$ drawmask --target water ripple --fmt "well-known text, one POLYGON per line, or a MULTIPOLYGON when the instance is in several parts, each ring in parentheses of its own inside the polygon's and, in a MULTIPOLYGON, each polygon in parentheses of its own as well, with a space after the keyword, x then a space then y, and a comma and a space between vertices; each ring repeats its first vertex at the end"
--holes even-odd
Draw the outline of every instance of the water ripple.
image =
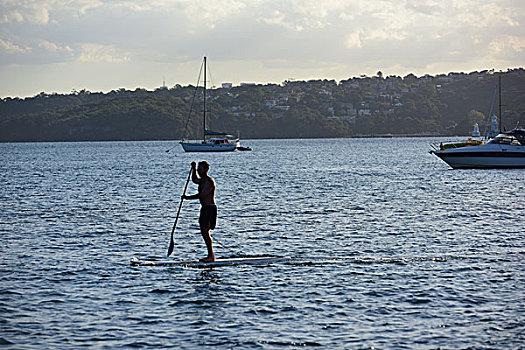
MULTIPOLYGON (((1 253, 0 272, 0 346, 10 349, 145 348, 209 349, 352 348, 484 348, 497 349, 520 348, 525 341, 523 278, 525 210, 518 199, 525 190, 522 171, 452 171, 425 152, 431 139, 337 140, 252 140, 254 152, 198 155, 179 152, 165 153, 166 142, 35 143, 0 144, 1 253), (190 162, 202 158, 209 161, 218 186, 219 222, 213 234, 219 257, 275 255, 290 256, 290 261, 266 266, 234 266, 211 269, 130 267, 129 258, 165 259, 169 237, 190 162)), ((185 201, 175 233, 175 258, 192 259, 201 258, 205 251, 197 224, 198 204, 185 201)), ((192 184, 187 192, 197 191, 192 184)))

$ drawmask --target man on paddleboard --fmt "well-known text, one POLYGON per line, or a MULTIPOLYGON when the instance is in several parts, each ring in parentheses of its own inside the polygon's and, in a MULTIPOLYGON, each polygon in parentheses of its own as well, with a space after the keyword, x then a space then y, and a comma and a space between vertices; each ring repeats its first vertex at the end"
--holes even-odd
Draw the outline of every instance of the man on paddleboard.
POLYGON ((196 184, 198 184, 198 193, 190 196, 182 195, 181 199, 199 199, 201 207, 199 222, 201 233, 207 248, 208 256, 200 261, 207 262, 211 262, 215 261, 215 257, 213 247, 210 231, 214 229, 216 225, 217 213, 217 207, 215 203, 215 193, 216 185, 214 179, 208 175, 210 164, 205 161, 199 162, 197 168, 195 162, 191 162, 192 172, 192 181, 196 184))

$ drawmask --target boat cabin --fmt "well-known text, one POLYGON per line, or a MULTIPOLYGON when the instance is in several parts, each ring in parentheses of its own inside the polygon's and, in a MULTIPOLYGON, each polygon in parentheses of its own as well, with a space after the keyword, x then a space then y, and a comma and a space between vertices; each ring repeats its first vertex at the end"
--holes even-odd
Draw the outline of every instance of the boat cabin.
POLYGON ((213 138, 209 140, 209 143, 218 144, 230 144, 230 141, 228 139, 222 138, 213 138))
POLYGON ((515 146, 525 146, 525 131, 519 130, 513 130, 513 131, 506 133, 502 133, 498 135, 493 139, 488 143, 495 144, 499 144, 515 146))

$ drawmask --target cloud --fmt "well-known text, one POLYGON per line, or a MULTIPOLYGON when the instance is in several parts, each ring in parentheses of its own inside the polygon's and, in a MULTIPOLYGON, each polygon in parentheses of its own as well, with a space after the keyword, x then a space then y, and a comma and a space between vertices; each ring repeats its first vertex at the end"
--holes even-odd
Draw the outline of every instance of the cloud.
POLYGON ((525 50, 525 38, 521 37, 511 36, 502 36, 497 38, 497 40, 490 42, 489 47, 492 53, 496 55, 506 54, 522 54, 525 50))
POLYGON ((193 22, 199 22, 210 28, 214 28, 217 22, 226 20, 229 18, 238 14, 247 6, 244 2, 235 0, 224 0, 220 1, 212 0, 180 0, 175 2, 175 3, 179 2, 187 17, 189 19, 193 22))
POLYGON ((2 0, 0 3, 0 12, 4 13, 0 22, 1 24, 18 23, 26 22, 33 24, 43 25, 48 23, 50 18, 49 13, 49 8, 53 6, 54 1, 50 0, 2 0))
POLYGON ((38 47, 45 50, 46 51, 52 53, 62 52, 73 53, 73 49, 71 49, 68 45, 62 46, 55 43, 50 42, 46 40, 40 40, 39 44, 38 42, 38 47))
POLYGON ((358 49, 362 47, 362 41, 361 36, 362 38, 362 33, 359 29, 347 35, 346 41, 345 43, 347 48, 350 49, 358 49))
POLYGON ((15 10, 12 11, 4 12, 4 13, 0 18, 0 24, 17 23, 21 23, 25 20, 21 13, 15 10))
POLYGON ((295 23, 287 18, 286 15, 278 10, 274 10, 268 17, 262 17, 256 20, 270 26, 278 26, 289 30, 301 32, 305 29, 304 25, 300 23, 295 23))
MULTIPOLYGON (((226 69, 231 75, 243 80, 282 81, 290 77, 332 77, 339 78, 382 71, 386 74, 398 74, 397 70, 427 73, 423 69, 448 69, 457 71, 458 67, 489 68, 522 66, 525 34, 525 2, 517 0, 343 0, 219 0, 0 0, 0 68, 13 64, 28 65, 87 63, 106 64, 114 67, 124 62, 132 74, 140 75, 141 69, 133 69, 134 65, 153 66, 188 67, 206 55, 226 69)), ((185 74, 184 69, 176 71, 181 80, 185 74)))
POLYGON ((79 16, 87 14, 88 11, 104 6, 104 2, 97 0, 86 0, 82 1, 77 1, 76 3, 77 7, 72 9, 76 10, 76 15, 79 16))
POLYGON ((115 47, 110 46, 95 44, 82 44, 80 53, 76 60, 83 63, 98 63, 102 62, 107 63, 119 63, 130 62, 129 56, 119 52, 115 47))
POLYGON ((31 48, 29 47, 21 47, 11 42, 0 39, 0 48, 8 54, 26 54, 31 52, 31 48))
POLYGON ((414 12, 426 15, 431 16, 439 15, 442 11, 442 1, 422 0, 408 0, 405 8, 414 12))

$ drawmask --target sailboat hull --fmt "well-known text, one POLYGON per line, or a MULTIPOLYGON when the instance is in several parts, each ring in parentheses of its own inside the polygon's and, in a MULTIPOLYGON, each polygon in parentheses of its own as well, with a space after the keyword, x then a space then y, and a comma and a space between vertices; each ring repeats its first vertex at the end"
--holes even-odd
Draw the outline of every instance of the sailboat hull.
POLYGON ((229 152, 237 150, 237 145, 235 143, 219 144, 201 143, 181 142, 181 145, 185 152, 229 152))

